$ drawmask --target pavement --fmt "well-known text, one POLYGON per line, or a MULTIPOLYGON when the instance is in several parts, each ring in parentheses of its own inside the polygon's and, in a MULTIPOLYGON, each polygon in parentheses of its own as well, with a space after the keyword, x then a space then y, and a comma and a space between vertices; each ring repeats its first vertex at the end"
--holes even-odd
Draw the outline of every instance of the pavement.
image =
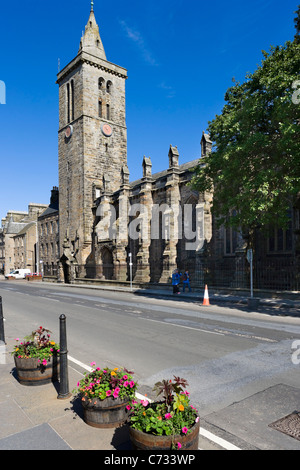
MULTIPOLYGON (((6 339, 8 344, 0 343, 0 450, 100 450, 114 453, 116 451, 132 451, 127 424, 118 428, 102 429, 89 426, 84 421, 80 402, 73 396, 59 400, 59 382, 38 386, 24 386, 19 383, 11 354, 14 339, 6 339)), ((200 419, 199 450, 300 450, 300 440, 269 426, 272 422, 285 417, 298 410, 300 401, 300 389, 283 384, 278 384, 212 414, 200 419)), ((259 304, 258 310, 263 306, 270 314, 300 316, 300 303, 298 299, 262 298, 259 304)), ((68 370, 69 392, 73 390, 85 371, 83 367, 68 360, 68 370)), ((211 302, 235 302, 248 308, 247 297, 215 294, 209 298, 211 302)), ((173 297, 172 291, 148 290, 145 292, 136 289, 137 294, 173 297)), ((180 294, 182 300, 202 300, 197 293, 180 294)), ((296 425, 299 434, 300 418, 296 425)))

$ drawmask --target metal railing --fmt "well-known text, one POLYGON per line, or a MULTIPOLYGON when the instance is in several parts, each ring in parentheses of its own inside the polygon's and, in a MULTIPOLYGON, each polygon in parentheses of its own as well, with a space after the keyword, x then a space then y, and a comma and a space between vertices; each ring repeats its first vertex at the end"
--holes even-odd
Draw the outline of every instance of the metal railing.
MULTIPOLYGON (((182 274, 187 268, 190 275, 190 280, 192 287, 201 288, 206 284, 213 288, 231 288, 248 289, 250 285, 250 266, 245 257, 228 257, 218 261, 212 259, 198 260, 195 267, 195 259, 192 264, 190 260, 182 266, 178 266, 169 264, 163 266, 159 263, 143 265, 138 266, 134 263, 132 268, 133 281, 137 279, 140 281, 139 273, 143 272, 147 274, 150 283, 171 283, 171 277, 172 273, 177 267, 182 274)), ((288 257, 280 258, 266 258, 259 260, 253 260, 253 288, 258 289, 289 291, 300 291, 300 262, 296 258, 288 257)), ((75 265, 75 278, 82 279, 115 280, 130 281, 130 273, 129 264, 115 266, 109 262, 109 264, 99 265, 90 264, 86 265, 75 265)), ((44 265, 44 276, 57 276, 58 272, 58 265, 44 265)))

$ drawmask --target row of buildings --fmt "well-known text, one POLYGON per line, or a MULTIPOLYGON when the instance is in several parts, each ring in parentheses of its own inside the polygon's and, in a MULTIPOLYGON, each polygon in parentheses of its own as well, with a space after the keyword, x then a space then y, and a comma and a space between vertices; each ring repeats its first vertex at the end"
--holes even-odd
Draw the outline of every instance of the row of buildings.
MULTIPOLYGON (((175 268, 190 270, 193 287, 201 287, 206 283, 214 287, 249 288, 250 269, 247 257, 247 236, 230 228, 218 227, 211 213, 212 194, 196 192, 189 184, 198 159, 181 164, 178 146, 171 145, 165 152, 166 169, 153 174, 151 158, 141 158, 141 178, 131 182, 127 159, 126 95, 127 70, 108 61, 92 7, 77 54, 57 75, 59 91, 58 167, 59 173, 59 188, 53 187, 49 205, 29 204, 28 213, 9 212, 3 220, 0 232, 0 265, 6 274, 12 268, 29 267, 34 272, 42 272, 46 279, 61 282, 128 282, 132 280, 138 284, 168 283, 175 268)), ((254 275, 254 287, 263 289, 300 290, 300 237, 299 206, 291 209, 290 226, 285 230, 270 230, 268 237, 257 232, 253 269, 254 275)), ((212 144, 208 135, 203 133, 201 137, 201 157, 211 151, 212 144)))
POLYGON ((51 194, 49 205, 37 203, 28 203, 28 211, 20 211, 10 210, 1 221, 0 236, 0 272, 5 275, 16 269, 30 269, 31 273, 40 273, 44 274, 44 265, 56 266, 59 261, 59 222, 58 187, 53 187, 51 194))

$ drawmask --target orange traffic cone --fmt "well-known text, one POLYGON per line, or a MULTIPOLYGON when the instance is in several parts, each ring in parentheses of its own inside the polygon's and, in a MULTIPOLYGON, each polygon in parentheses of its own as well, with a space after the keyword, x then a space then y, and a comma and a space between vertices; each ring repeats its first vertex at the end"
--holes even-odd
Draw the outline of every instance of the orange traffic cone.
POLYGON ((208 289, 206 284, 205 286, 205 290, 203 302, 203 305, 209 306, 210 305, 209 300, 208 289))

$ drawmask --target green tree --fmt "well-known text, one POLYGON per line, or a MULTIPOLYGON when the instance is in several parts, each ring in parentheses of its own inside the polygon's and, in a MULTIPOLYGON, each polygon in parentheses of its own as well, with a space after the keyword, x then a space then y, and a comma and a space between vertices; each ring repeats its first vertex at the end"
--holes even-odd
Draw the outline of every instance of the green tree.
POLYGON ((242 229, 245 232, 253 233, 255 228, 273 226, 284 228, 288 220, 288 210, 300 191, 300 100, 296 99, 300 94, 299 74, 300 70, 300 43, 288 42, 283 46, 272 47, 269 53, 263 51, 263 61, 254 73, 248 74, 243 84, 236 83, 226 91, 225 104, 221 114, 208 124, 208 132, 214 145, 211 153, 200 160, 192 181, 193 186, 200 191, 213 191, 213 213, 218 217, 219 223, 242 229))

